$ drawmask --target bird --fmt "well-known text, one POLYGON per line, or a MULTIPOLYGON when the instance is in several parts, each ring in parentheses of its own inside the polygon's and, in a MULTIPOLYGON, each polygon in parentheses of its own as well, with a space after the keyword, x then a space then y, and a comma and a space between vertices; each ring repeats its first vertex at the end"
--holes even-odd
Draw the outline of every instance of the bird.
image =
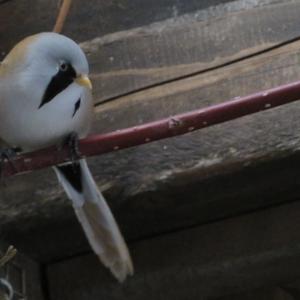
MULTIPOLYGON (((89 76, 89 66, 85 54, 76 42, 64 35, 51 32, 44 32, 29 36, 17 43, 7 55, 0 65, 0 140, 10 149, 17 149, 23 152, 28 152, 54 145, 62 145, 71 137, 82 138, 87 136, 91 126, 93 115, 92 85, 89 76)), ((58 165, 53 167, 59 181, 71 202, 80 223, 91 247, 104 265, 109 268, 113 275, 121 282, 134 273, 132 260, 127 246, 118 226, 106 201, 102 194, 98 189, 85 159, 78 159, 74 161, 58 165)))
POLYGON ((11 285, 6 279, 2 278, 0 278, 0 300, 12 300, 14 295, 13 289, 11 285))

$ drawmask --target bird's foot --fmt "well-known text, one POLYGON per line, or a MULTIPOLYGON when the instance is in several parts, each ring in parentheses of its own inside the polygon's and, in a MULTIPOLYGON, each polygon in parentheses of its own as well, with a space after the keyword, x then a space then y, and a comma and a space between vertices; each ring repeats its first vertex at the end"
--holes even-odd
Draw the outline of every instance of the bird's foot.
POLYGON ((75 170, 78 163, 78 161, 82 156, 79 150, 79 141, 78 134, 74 132, 72 133, 66 137, 58 147, 58 149, 60 149, 66 146, 67 146, 69 150, 70 160, 75 170))
POLYGON ((13 160, 16 155, 22 151, 20 148, 2 148, 4 149, 0 149, 0 179, 2 179, 3 172, 3 164, 6 162, 4 161, 8 161, 14 170, 17 171, 17 168, 13 160))
POLYGON ((77 160, 81 158, 81 154, 79 150, 79 138, 77 133, 73 132, 67 137, 66 142, 67 146, 69 147, 70 155, 70 156, 72 163, 76 162, 77 160))

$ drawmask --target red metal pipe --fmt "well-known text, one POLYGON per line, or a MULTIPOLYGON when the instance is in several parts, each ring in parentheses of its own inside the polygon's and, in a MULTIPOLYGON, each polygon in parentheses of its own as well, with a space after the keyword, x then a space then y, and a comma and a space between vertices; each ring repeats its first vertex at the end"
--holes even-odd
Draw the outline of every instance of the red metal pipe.
MULTIPOLYGON (((90 136, 80 141, 79 150, 82 156, 93 156, 139 145, 162 139, 179 135, 210 126, 231 120, 247 115, 289 103, 300 99, 300 81, 243 97, 239 97, 219 104, 156 121, 133 127, 115 131, 110 133, 90 136)), ((67 148, 59 150, 53 147, 18 156, 13 161, 13 166, 10 162, 5 162, 2 171, 4 176, 11 176, 15 174, 43 168, 58 164, 69 160, 69 152, 67 148)))

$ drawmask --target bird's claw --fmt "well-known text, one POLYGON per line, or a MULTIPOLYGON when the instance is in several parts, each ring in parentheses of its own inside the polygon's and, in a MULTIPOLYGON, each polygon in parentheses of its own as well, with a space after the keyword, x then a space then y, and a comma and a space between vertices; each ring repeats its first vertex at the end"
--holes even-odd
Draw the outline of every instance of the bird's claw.
POLYGON ((75 163, 79 158, 80 160, 81 154, 79 150, 79 141, 78 134, 74 132, 67 137, 66 144, 68 145, 70 153, 70 156, 72 163, 75 163))
POLYGON ((69 151, 70 159, 71 162, 74 167, 77 163, 77 162, 81 157, 82 156, 79 150, 79 141, 78 134, 74 132, 70 134, 69 134, 58 147, 58 149, 62 149, 63 147, 67 146, 69 151))
POLYGON ((4 149, 0 149, 0 177, 2 178, 3 165, 5 161, 8 161, 14 170, 17 171, 17 168, 13 160, 13 158, 22 150, 18 148, 2 148, 4 149))

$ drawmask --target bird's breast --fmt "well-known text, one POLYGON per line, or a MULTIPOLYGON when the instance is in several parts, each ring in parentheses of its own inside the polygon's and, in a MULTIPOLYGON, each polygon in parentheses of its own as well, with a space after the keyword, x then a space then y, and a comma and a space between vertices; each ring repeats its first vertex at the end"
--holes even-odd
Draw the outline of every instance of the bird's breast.
POLYGON ((72 132, 76 133, 81 137, 86 136, 89 130, 92 121, 93 109, 92 97, 89 91, 74 84, 58 95, 49 102, 39 108, 38 101, 33 101, 29 99, 9 99, 12 101, 4 101, 0 108, 0 137, 12 146, 18 146, 25 150, 33 150, 38 149, 58 143, 72 132))

